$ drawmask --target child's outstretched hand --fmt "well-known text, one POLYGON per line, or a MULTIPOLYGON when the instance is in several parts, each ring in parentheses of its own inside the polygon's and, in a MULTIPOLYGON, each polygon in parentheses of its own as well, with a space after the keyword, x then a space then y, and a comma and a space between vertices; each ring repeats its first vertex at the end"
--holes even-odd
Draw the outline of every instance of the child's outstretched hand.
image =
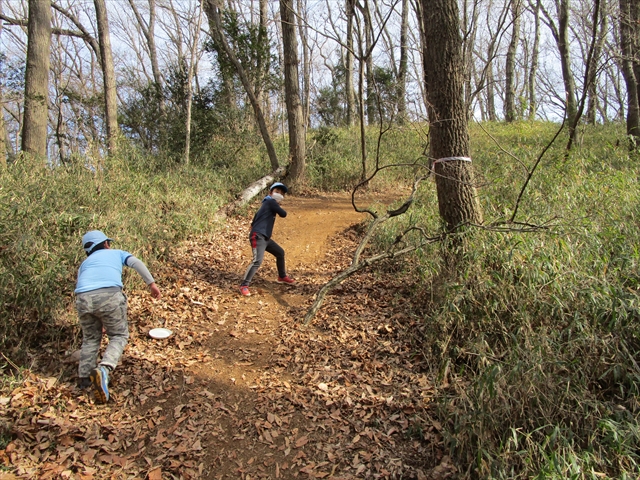
POLYGON ((162 296, 160 290, 155 283, 152 283, 148 285, 148 286, 152 296, 155 298, 161 298, 162 296))

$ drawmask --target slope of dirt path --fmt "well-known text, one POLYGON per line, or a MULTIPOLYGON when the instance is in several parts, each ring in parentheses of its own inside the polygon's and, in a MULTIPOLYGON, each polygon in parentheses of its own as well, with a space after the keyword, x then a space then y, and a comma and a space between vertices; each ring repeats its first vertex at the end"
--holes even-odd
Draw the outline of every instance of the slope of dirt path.
MULTIPOLYGON (((432 389, 415 339, 422 326, 408 312, 409 293, 394 272, 363 273, 349 279, 330 294, 314 323, 305 327, 300 323, 318 288, 350 262, 364 215, 354 212, 346 194, 320 197, 288 197, 284 206, 289 216, 277 219, 273 238, 286 250, 288 273, 298 280, 296 286, 277 285, 274 259, 268 254, 252 285, 250 297, 240 297, 237 288, 251 255, 247 239, 250 217, 229 219, 221 231, 211 237, 194 239, 175 248, 167 262, 154 271, 165 297, 155 302, 144 291, 129 294, 131 341, 112 380, 112 403, 97 406, 90 395, 74 387, 75 363, 66 363, 56 379, 33 373, 12 391, 0 394, 0 424, 11 438, 0 454, 0 464, 22 478, 88 478, 211 479, 236 478, 449 478, 456 470, 441 452, 440 426, 428 416, 432 389), (167 340, 151 340, 147 334, 150 328, 165 325, 175 333, 167 340)), ((54 358, 68 353, 71 343, 46 347, 54 358)))

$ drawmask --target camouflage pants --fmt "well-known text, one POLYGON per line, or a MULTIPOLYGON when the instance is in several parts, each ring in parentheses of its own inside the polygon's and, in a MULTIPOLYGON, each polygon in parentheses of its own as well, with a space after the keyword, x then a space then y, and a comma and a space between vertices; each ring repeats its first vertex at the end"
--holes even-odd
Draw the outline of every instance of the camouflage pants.
POLYGON ((76 299, 76 306, 83 337, 78 374, 80 378, 89 377, 91 370, 95 368, 103 334, 103 327, 106 332, 109 342, 102 358, 100 364, 114 369, 118 362, 128 341, 129 335, 127 317, 127 301, 125 295, 117 289, 103 289, 95 291, 77 294, 76 299))

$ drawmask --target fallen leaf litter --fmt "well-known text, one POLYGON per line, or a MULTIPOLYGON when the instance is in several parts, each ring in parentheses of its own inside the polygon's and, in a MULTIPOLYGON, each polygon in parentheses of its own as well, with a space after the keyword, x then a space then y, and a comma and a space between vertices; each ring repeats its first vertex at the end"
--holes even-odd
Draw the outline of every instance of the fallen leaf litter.
POLYGON ((429 416, 433 389, 415 343, 419 322, 408 314, 408 293, 397 275, 364 271, 347 280, 329 295, 312 326, 300 325, 314 294, 332 275, 348 265, 358 237, 352 225, 358 221, 345 196, 333 196, 320 202, 302 197, 289 199, 291 215, 276 222, 276 240, 286 249, 290 273, 299 281, 296 287, 275 284, 275 264, 268 255, 251 288, 252 296, 244 299, 236 290, 250 257, 247 236, 249 217, 229 219, 223 229, 211 237, 192 239, 176 248, 169 259, 154 271, 166 294, 159 302, 139 291, 129 295, 130 343, 111 381, 112 401, 106 405, 95 405, 90 395, 75 388, 72 362, 49 376, 32 370, 18 387, 0 393, 0 421, 8 426, 12 438, 0 453, 0 463, 22 478, 57 479, 145 478, 149 479, 298 478, 449 478, 457 472, 450 459, 442 453, 441 426, 429 416), (148 337, 149 329, 163 325, 175 332, 171 337, 157 341, 148 337), (332 232, 328 237, 325 215, 315 215, 319 208, 330 212, 332 232))

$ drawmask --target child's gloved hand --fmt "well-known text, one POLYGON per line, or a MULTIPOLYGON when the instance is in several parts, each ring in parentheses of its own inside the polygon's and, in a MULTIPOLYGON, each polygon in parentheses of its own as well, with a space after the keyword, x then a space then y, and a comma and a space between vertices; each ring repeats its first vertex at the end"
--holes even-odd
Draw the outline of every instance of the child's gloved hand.
POLYGON ((152 283, 148 285, 148 286, 152 296, 155 298, 159 298, 158 299, 162 297, 160 290, 155 283, 152 283))
POLYGON ((274 193, 272 193, 271 196, 276 202, 280 204, 283 200, 284 199, 283 195, 280 194, 276 192, 274 193))

